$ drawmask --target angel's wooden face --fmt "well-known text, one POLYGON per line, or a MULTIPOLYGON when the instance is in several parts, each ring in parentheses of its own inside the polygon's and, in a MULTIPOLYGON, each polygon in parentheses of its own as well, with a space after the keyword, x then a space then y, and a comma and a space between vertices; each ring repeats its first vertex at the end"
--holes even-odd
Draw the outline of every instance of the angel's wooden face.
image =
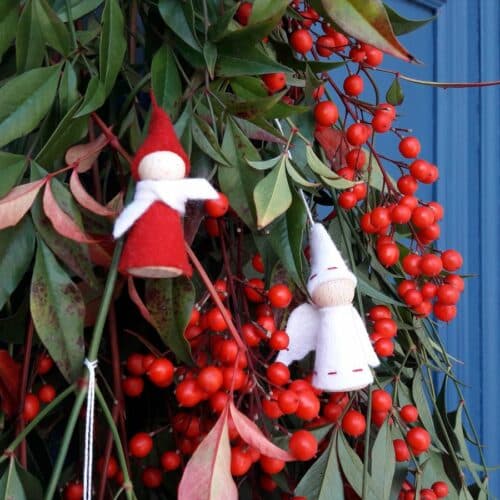
POLYGON ((138 171, 139 177, 143 180, 172 180, 181 179, 185 176, 186 170, 186 166, 184 160, 176 153, 169 151, 159 151, 148 154, 139 162, 138 171))
POLYGON ((355 287, 354 283, 348 279, 339 279, 326 282, 319 285, 315 288, 312 294, 312 299, 315 305, 319 307, 329 307, 342 305, 346 305, 352 303, 354 297, 355 287))

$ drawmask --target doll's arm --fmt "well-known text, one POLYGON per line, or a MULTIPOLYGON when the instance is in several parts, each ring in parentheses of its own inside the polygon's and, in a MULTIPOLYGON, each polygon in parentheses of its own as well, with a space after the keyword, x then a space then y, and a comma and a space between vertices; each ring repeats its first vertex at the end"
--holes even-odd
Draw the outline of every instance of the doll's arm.
POLYGON ((289 336, 289 348, 280 352, 276 360, 282 362, 288 365, 294 361, 304 358, 310 351, 315 350, 317 334, 320 320, 318 311, 312 305, 305 303, 295 309, 291 314, 287 323, 286 332, 289 336))

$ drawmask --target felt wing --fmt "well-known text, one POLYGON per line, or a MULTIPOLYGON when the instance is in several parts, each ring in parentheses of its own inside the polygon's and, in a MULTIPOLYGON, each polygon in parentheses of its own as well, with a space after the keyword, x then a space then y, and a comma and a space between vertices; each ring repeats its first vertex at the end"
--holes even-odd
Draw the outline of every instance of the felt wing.
POLYGON ((287 349, 280 352, 276 360, 288 365, 294 361, 302 359, 311 351, 316 349, 317 334, 320 322, 320 317, 318 311, 312 305, 305 303, 295 309, 291 314, 287 323, 286 332, 289 336, 289 345, 287 349))

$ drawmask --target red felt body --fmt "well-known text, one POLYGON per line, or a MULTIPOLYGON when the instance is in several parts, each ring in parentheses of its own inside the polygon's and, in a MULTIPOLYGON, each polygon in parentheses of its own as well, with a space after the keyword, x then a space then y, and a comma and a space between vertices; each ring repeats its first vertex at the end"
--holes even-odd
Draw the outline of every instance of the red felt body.
POLYGON ((185 249, 183 226, 179 213, 167 205, 156 201, 147 211, 133 226, 128 233, 119 265, 120 272, 128 274, 130 269, 135 270, 152 267, 178 269, 181 274, 191 277, 192 269, 189 263, 185 249))

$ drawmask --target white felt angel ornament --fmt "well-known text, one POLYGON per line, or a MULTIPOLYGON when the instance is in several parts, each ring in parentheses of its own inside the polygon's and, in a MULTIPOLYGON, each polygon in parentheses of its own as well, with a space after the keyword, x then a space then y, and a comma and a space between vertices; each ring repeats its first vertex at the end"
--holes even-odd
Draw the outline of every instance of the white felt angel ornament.
POLYGON ((311 351, 315 350, 315 361, 312 383, 314 387, 329 392, 354 391, 370 385, 374 380, 370 367, 379 366, 379 361, 373 349, 364 324, 359 314, 352 304, 357 280, 353 273, 349 271, 340 253, 323 225, 319 223, 313 223, 310 234, 311 262, 311 272, 307 287, 313 303, 305 303, 295 309, 290 316, 286 330, 290 338, 289 349, 280 352, 277 361, 287 364, 301 359, 311 351))

